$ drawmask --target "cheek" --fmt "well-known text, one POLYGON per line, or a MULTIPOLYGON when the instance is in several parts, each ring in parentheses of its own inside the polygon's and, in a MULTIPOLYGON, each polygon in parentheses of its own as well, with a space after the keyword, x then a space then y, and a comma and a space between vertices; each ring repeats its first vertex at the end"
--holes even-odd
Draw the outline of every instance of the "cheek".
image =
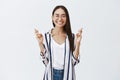
POLYGON ((67 19, 65 17, 64 21, 66 24, 67 19))
POLYGON ((55 16, 52 20, 55 22, 57 19, 55 16))
POLYGON ((57 20, 55 19, 53 21, 55 24, 57 20))
POLYGON ((66 19, 68 18, 63 18, 64 21, 68 20, 66 19))

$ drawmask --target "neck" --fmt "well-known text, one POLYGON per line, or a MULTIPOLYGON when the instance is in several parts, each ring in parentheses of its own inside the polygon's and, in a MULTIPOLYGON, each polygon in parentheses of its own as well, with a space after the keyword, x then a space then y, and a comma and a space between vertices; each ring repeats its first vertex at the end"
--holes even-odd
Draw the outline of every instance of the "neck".
POLYGON ((53 31, 53 34, 59 34, 57 35, 65 33, 63 28, 55 27, 53 31))

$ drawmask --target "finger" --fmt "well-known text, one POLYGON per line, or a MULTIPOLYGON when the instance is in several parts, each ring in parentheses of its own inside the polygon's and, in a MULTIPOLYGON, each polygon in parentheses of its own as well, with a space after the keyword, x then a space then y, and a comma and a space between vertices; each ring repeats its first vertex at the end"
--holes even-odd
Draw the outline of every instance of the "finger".
POLYGON ((76 38, 78 38, 82 36, 82 34, 81 33, 77 33, 76 36, 76 38))
POLYGON ((35 29, 35 34, 38 34, 39 32, 35 27, 34 31, 35 29))
POLYGON ((83 28, 82 28, 77 31, 80 33, 82 33, 83 28))
POLYGON ((79 37, 81 35, 78 33, 77 32, 76 37, 79 37))
POLYGON ((42 34, 37 34, 37 35, 40 39, 42 36, 42 34))

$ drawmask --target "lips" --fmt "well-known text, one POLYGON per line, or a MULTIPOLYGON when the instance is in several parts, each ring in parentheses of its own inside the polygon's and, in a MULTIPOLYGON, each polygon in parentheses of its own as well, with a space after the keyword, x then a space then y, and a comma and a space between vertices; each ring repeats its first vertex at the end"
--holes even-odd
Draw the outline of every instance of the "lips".
POLYGON ((58 22, 59 26, 60 25, 64 24, 62 22, 58 22))
POLYGON ((62 21, 57 21, 55 22, 59 25, 63 25, 65 23, 62 21))

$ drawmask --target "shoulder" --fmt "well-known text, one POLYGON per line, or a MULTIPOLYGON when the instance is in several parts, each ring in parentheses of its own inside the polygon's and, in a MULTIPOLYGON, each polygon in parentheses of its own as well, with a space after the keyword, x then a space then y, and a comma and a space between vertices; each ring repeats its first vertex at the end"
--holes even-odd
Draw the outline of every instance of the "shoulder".
POLYGON ((51 30, 49 30, 47 31, 42 33, 42 34, 45 39, 49 39, 51 34, 51 30))
POLYGON ((49 30, 45 32, 42 32, 43 35, 47 35, 51 34, 51 30, 49 30))
POLYGON ((48 34, 46 35, 51 34, 51 32, 53 28, 44 33, 44 34, 48 34))

